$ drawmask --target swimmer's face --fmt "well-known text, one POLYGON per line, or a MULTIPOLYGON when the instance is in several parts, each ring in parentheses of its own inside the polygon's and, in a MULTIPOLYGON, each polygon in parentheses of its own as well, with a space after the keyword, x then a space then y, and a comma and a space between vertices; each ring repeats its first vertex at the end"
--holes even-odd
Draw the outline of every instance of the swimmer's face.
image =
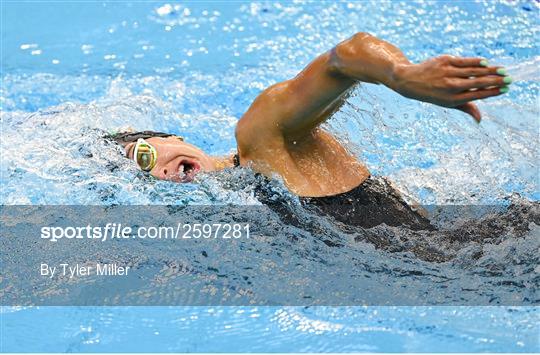
MULTIPOLYGON (((191 182, 198 172, 206 172, 215 170, 215 163, 213 159, 207 155, 201 150, 193 145, 182 141, 176 137, 171 136, 166 138, 156 137, 145 139, 145 141, 154 147, 157 152, 157 162, 150 172, 151 175, 159 179, 177 182, 191 182)), ((137 142, 132 142, 125 146, 126 156, 133 161, 134 148, 137 142)))

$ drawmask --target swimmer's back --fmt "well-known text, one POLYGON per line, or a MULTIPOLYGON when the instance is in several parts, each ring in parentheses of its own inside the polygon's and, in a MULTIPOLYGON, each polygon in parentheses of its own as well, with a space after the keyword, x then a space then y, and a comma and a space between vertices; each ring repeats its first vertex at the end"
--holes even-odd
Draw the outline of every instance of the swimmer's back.
POLYGON ((401 195, 384 177, 370 177, 360 185, 348 192, 331 196, 311 198, 301 196, 300 201, 306 208, 311 209, 320 214, 329 216, 346 225, 370 228, 383 224, 390 226, 401 226, 416 230, 434 230, 429 220, 405 202, 401 195))
MULTIPOLYGON (((430 221, 407 203, 396 189, 383 177, 369 177, 360 185, 347 192, 331 196, 317 197, 299 197, 301 205, 310 212, 322 216, 329 217, 346 226, 351 227, 371 228, 381 225, 405 227, 414 230, 434 230, 435 228, 430 221)), ((279 213, 284 223, 296 225, 303 223, 295 210, 291 209, 290 201, 275 195, 269 188, 269 181, 265 178, 263 183, 259 184, 256 189, 259 200, 273 210, 279 213)))

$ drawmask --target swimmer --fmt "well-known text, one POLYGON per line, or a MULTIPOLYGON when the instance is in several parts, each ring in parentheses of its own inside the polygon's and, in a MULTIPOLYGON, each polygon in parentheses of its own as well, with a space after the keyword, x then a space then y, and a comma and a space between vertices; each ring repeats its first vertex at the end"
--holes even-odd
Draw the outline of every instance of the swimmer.
POLYGON ((197 147, 174 135, 154 132, 120 133, 111 137, 125 148, 126 156, 135 161, 140 168, 156 178, 178 182, 191 182, 198 173, 215 171, 236 166, 249 166, 256 172, 268 177, 279 175, 288 189, 299 197, 304 204, 315 206, 322 211, 348 223, 369 227, 384 223, 392 225, 406 224, 415 229, 430 228, 429 222, 404 202, 399 193, 386 179, 372 177, 366 165, 350 154, 334 136, 320 127, 344 103, 352 89, 360 82, 382 84, 408 98, 462 111, 481 122, 481 113, 473 101, 500 95, 508 92, 511 81, 504 68, 489 65, 485 59, 442 55, 417 64, 411 63, 398 48, 367 33, 357 33, 315 59, 294 78, 270 86, 257 97, 239 121, 236 128, 237 154, 225 157, 210 156, 197 147))

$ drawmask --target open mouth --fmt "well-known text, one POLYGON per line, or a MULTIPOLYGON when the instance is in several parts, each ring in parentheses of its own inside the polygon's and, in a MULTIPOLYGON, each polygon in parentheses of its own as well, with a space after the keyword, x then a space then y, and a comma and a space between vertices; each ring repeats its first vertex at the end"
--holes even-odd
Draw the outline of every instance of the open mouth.
POLYGON ((199 171, 200 170, 200 166, 197 162, 189 160, 182 160, 179 165, 178 169, 178 173, 180 178, 180 182, 191 182, 199 171))

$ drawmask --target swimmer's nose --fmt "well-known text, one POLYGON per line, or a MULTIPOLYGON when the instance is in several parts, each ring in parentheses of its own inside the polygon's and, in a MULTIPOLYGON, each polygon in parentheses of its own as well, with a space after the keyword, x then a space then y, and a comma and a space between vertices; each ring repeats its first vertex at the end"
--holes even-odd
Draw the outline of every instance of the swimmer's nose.
POLYGON ((170 180, 173 176, 172 169, 166 167, 162 169, 161 172, 162 179, 166 180, 170 180))
POLYGON ((164 168, 157 168, 152 170, 151 174, 156 178, 160 180, 170 180, 171 178, 171 169, 167 167, 162 167, 164 168))
POLYGON ((167 166, 159 170, 156 177, 159 179, 164 180, 178 182, 182 181, 178 173, 174 168, 167 166))

